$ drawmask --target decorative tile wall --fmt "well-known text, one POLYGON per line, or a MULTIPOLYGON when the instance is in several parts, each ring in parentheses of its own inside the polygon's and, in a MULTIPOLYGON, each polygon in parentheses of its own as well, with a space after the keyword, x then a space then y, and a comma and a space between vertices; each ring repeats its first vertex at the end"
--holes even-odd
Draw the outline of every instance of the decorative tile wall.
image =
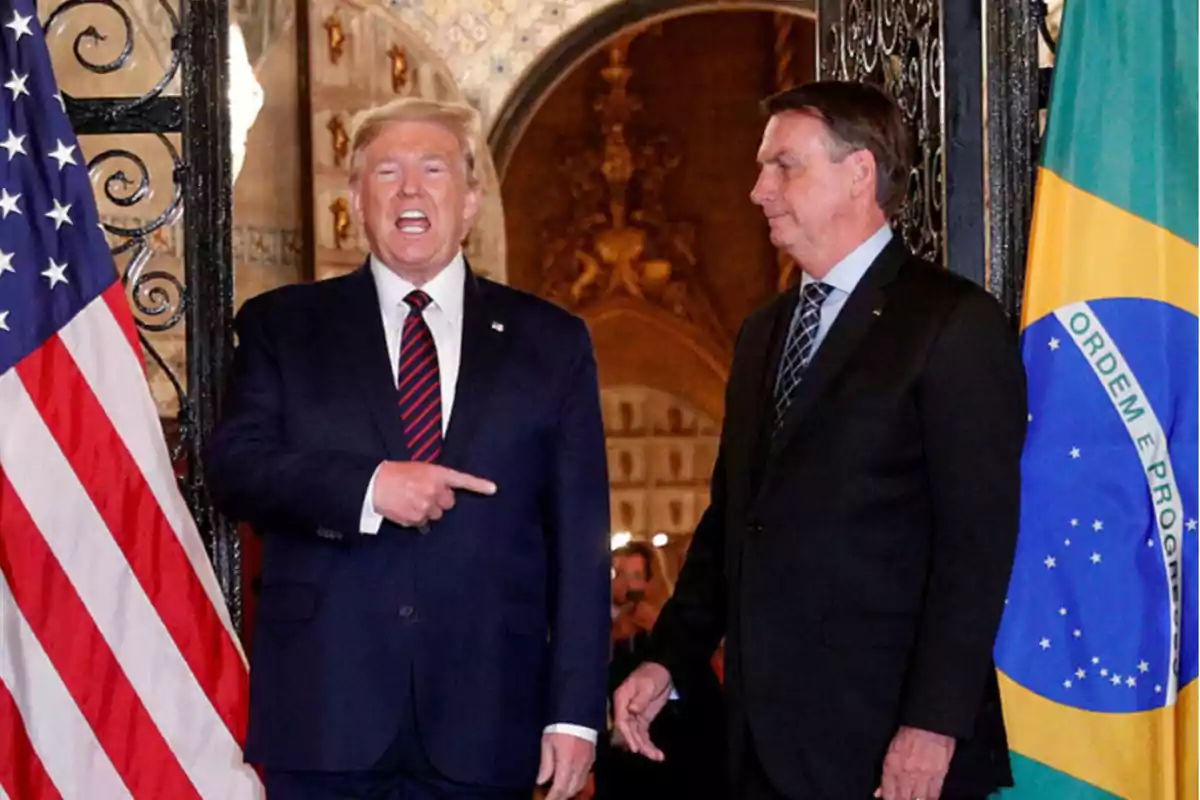
POLYGON ((466 95, 478 106, 488 123, 499 110, 506 97, 535 58, 581 20, 617 0, 377 0, 397 14, 400 20, 415 31, 443 57, 466 95))

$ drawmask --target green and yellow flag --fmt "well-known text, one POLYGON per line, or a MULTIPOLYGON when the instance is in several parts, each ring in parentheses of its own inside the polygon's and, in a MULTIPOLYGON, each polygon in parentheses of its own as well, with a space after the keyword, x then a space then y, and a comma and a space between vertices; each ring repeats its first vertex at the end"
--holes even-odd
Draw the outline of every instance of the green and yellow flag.
POLYGON ((1197 797, 1197 540, 1198 418, 1197 275, 1197 0, 1066 0, 1033 223, 1022 326, 1022 348, 1029 378, 1030 426, 1023 466, 1022 530, 997 651, 1017 784, 1004 798, 1180 800, 1197 797))

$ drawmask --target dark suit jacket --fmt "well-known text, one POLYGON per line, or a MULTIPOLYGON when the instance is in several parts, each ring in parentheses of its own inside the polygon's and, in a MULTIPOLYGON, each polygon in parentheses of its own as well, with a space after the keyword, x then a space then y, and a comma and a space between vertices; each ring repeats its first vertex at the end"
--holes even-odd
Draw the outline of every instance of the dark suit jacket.
POLYGON ((992 654, 1013 559, 1019 516, 1019 466, 1027 417, 1023 368, 1014 335, 1000 306, 978 286, 910 256, 896 237, 881 253, 845 304, 811 363, 780 432, 771 436, 773 385, 798 291, 786 292, 747 320, 738 338, 727 394, 725 419, 709 507, 695 533, 679 582, 654 631, 654 658, 669 667, 709 658, 723 633, 728 633, 726 685, 734 775, 750 742, 770 779, 791 798, 867 799, 878 785, 883 757, 897 727, 906 724, 959 738, 946 794, 982 794, 1011 780, 992 654))
POLYGON ((343 278, 275 290, 247 302, 237 318, 239 341, 225 413, 207 452, 206 475, 219 509, 252 524, 264 537, 261 595, 251 660, 251 707, 246 759, 279 770, 361 770, 373 767, 400 730, 400 714, 416 712, 422 743, 434 766, 452 780, 502 786, 533 786, 543 726, 566 722, 604 730, 609 628, 609 511, 606 457, 593 350, 584 323, 545 301, 472 275, 466 278, 461 367, 441 464, 495 481, 499 489, 492 498, 459 492, 456 506, 424 534, 386 522, 376 536, 359 534, 360 514, 369 480, 380 461, 408 459, 373 278, 365 267, 343 278))

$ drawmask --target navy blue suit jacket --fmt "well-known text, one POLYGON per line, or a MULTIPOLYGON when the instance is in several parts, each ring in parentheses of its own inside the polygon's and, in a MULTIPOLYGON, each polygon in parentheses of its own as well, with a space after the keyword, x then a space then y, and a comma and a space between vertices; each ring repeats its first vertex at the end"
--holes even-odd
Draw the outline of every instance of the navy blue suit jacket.
POLYGON ((423 746, 437 770, 453 780, 501 786, 533 786, 543 726, 566 722, 604 730, 609 628, 609 508, 606 458, 594 355, 584 323, 546 301, 466 273, 462 355, 456 395, 440 464, 495 481, 499 490, 491 498, 459 491, 456 506, 424 534, 386 522, 376 536, 359 533, 361 507, 372 475, 380 461, 408 459, 373 277, 366 266, 342 278, 278 289, 247 301, 237 318, 238 347, 223 417, 206 452, 206 473, 213 498, 224 513, 250 523, 264 538, 261 593, 251 657, 251 708, 246 760, 279 770, 361 770, 371 768, 397 736, 402 715, 415 712, 423 746))

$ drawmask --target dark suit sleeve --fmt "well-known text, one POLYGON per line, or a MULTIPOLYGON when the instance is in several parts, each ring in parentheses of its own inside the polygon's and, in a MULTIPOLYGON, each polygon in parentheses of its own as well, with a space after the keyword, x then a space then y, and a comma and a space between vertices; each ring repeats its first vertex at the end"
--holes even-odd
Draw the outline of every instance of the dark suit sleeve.
POLYGON ((351 535, 358 532, 363 500, 378 459, 342 452, 298 451, 287 446, 283 421, 284 387, 265 305, 252 299, 245 304, 236 321, 238 341, 222 420, 215 430, 206 451, 205 475, 215 503, 223 513, 258 527, 300 533, 315 533, 319 527, 351 535))
MULTIPOLYGON (((725 556, 726 552, 727 485, 725 468, 728 428, 728 416, 724 425, 710 483, 710 502, 695 530, 672 596, 661 611, 652 633, 648 659, 666 667, 676 683, 680 676, 702 672, 707 669, 711 658, 725 633, 727 592, 725 556)), ((725 408, 731 408, 736 384, 732 377, 726 388, 725 408)), ((744 324, 735 343, 735 363, 732 372, 737 373, 737 353, 746 329, 744 324)))
POLYGON ((919 385, 919 403, 933 507, 931 566, 915 652, 906 683, 902 724, 961 738, 970 737, 993 664, 992 655, 1013 561, 1020 514, 1020 461, 1027 420, 1025 375, 1015 337, 1001 308, 991 297, 978 290, 965 296, 949 315, 934 344, 919 385))
POLYGON ((709 504, 696 528, 673 594, 660 613, 653 630, 648 660, 664 665, 674 678, 704 669, 725 632, 726 607, 725 556, 725 480, 723 455, 719 453, 713 470, 709 504))
POLYGON ((572 362, 565 376, 554 445, 554 471, 551 527, 554 557, 554 597, 549 717, 545 724, 574 724, 604 732, 606 714, 606 680, 609 655, 610 615, 609 493, 605 436, 600 407, 596 362, 587 329, 580 320, 574 342, 572 362))

